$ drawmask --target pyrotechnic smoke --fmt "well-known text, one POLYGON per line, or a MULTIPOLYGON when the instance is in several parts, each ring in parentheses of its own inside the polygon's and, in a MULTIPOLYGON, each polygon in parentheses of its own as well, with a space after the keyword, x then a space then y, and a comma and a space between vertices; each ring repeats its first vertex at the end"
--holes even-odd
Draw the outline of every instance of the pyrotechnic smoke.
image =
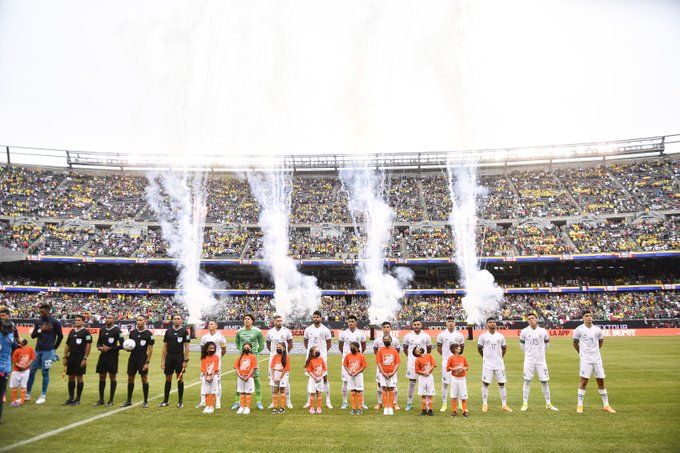
POLYGON ((293 258, 289 256, 289 224, 291 208, 292 174, 284 168, 249 172, 247 176, 252 191, 260 206, 259 224, 263 234, 263 248, 264 270, 270 275, 275 287, 274 302, 276 310, 284 319, 300 319, 308 317, 320 304, 321 292, 316 283, 316 277, 303 274, 299 271, 293 258))
POLYGON ((368 312, 371 324, 393 319, 400 307, 400 300, 404 295, 404 289, 413 277, 413 271, 405 267, 398 267, 393 270, 393 275, 385 272, 386 249, 389 244, 394 212, 384 199, 385 174, 366 167, 362 169, 343 169, 340 173, 341 182, 349 197, 349 208, 356 225, 359 218, 363 223, 363 229, 366 233, 365 244, 360 254, 360 259, 357 269, 359 281, 369 291, 370 301, 368 312))
POLYGON ((206 212, 206 174, 201 172, 175 171, 164 171, 147 173, 149 183, 146 189, 146 200, 160 222, 163 238, 168 242, 168 254, 176 260, 175 265, 179 273, 177 284, 180 293, 176 296, 189 310, 189 323, 198 324, 201 320, 202 313, 208 311, 216 301, 212 291, 217 288, 217 280, 200 269, 206 212))
POLYGON ((488 270, 479 268, 476 252, 477 198, 484 194, 484 189, 477 185, 477 176, 475 164, 453 166, 447 165, 449 190, 452 203, 452 210, 449 216, 449 223, 452 228, 455 241, 455 258, 466 293, 462 300, 462 304, 467 316, 467 323, 482 324, 487 316, 495 315, 499 308, 503 295, 503 290, 494 281, 494 277, 488 270))

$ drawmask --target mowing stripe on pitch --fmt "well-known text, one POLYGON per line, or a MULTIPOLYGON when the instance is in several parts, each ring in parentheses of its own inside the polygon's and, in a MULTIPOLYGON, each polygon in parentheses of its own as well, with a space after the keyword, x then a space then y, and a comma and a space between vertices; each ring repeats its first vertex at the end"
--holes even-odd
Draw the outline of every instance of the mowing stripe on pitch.
MULTIPOLYGON (((105 418, 135 407, 139 406, 143 403, 140 401, 131 406, 120 408, 79 421, 41 434, 28 439, 26 439, 4 447, 0 447, 0 452, 8 451, 19 447, 34 443, 72 429, 100 419, 105 418)), ((195 386, 201 383, 201 380, 185 385, 185 389, 195 386)), ((164 394, 160 394, 148 399, 148 401, 157 400, 164 396, 164 394)), ((223 374, 229 374, 235 371, 233 369, 223 374)), ((170 392, 173 393, 177 393, 176 388, 170 392)), ((267 357, 259 361, 259 363, 263 362, 267 357)))

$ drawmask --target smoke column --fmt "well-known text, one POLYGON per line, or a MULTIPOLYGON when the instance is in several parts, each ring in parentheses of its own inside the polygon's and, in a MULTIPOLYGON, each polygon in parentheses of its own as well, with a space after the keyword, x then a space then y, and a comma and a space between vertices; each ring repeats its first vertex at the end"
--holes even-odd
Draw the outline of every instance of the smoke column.
POLYGON ((202 172, 176 171, 164 171, 147 173, 148 185, 146 189, 146 199, 161 224, 162 235, 169 245, 168 254, 176 260, 175 265, 179 273, 177 284, 180 293, 176 296, 189 310, 189 323, 198 324, 201 320, 202 313, 207 311, 216 301, 212 292, 217 286, 217 280, 200 269, 206 211, 206 189, 207 175, 202 172))
POLYGON ((292 174, 282 168, 278 167, 273 169, 247 173, 247 177, 252 191, 260 206, 259 224, 263 234, 263 249, 264 269, 272 279, 275 287, 274 302, 276 310, 284 319, 302 319, 308 317, 320 304, 321 292, 316 283, 316 277, 303 274, 299 271, 294 259, 289 256, 289 224, 291 208, 292 174))
POLYGON ((405 267, 394 268, 393 275, 385 272, 386 249, 390 240, 394 212, 384 199, 385 176, 383 172, 377 172, 367 167, 361 169, 343 169, 340 173, 341 182, 349 197, 349 208, 356 226, 358 219, 363 220, 366 239, 357 268, 359 282, 369 291, 370 303, 368 310, 370 322, 374 324, 384 321, 393 320, 400 307, 399 301, 404 295, 404 289, 413 277, 413 271, 405 267))
POLYGON ((447 166, 449 190, 452 203, 452 210, 449 216, 449 223, 453 230, 455 241, 455 258, 466 293, 462 300, 462 304, 467 316, 467 324, 482 324, 488 316, 495 315, 499 308, 503 295, 503 290, 494 281, 493 275, 486 269, 480 271, 476 253, 477 197, 483 195, 483 188, 477 185, 476 167, 474 164, 453 166, 450 162, 447 166))

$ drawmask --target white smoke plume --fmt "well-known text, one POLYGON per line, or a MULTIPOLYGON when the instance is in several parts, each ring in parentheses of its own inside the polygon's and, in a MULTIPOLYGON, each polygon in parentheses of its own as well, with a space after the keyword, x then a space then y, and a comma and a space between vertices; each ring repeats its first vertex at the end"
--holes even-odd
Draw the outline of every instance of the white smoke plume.
POLYGON ((299 271, 294 259, 289 256, 289 230, 291 206, 292 173, 281 167, 267 170, 249 172, 247 176, 252 192, 260 206, 259 224, 263 234, 263 268, 273 281, 275 289, 274 300, 276 311, 286 320, 307 318, 320 304, 321 292, 316 283, 316 277, 304 274, 299 271))
POLYGON ((478 186, 476 168, 474 164, 453 166, 450 162, 447 166, 449 190, 452 203, 452 210, 448 219, 453 231, 453 235, 455 239, 455 259, 466 293, 462 300, 462 304, 467 316, 467 324, 482 324, 486 317, 497 314, 503 295, 503 290, 495 283, 493 275, 487 270, 479 268, 476 251, 477 198, 483 195, 484 189, 478 186))
POLYGON ((146 200, 161 224, 162 235, 168 244, 168 254, 177 260, 175 265, 179 273, 177 283, 179 293, 176 297, 188 308, 190 324, 197 324, 201 322, 202 313, 208 311, 216 301, 212 291, 218 287, 218 281, 200 269, 206 212, 206 189, 207 175, 201 172, 175 171, 149 172, 147 178, 149 183, 146 189, 146 200))
POLYGON ((400 307, 400 300, 404 295, 404 289, 413 277, 413 272, 410 268, 398 267, 393 270, 393 275, 385 271, 386 250, 390 240, 395 213, 385 200, 385 174, 366 167, 361 169, 343 169, 340 173, 341 182, 349 197, 349 208, 356 225, 358 218, 364 222, 363 226, 366 236, 364 246, 360 254, 360 259, 357 267, 358 279, 369 293, 370 301, 368 312, 370 322, 374 324, 393 320, 400 307))

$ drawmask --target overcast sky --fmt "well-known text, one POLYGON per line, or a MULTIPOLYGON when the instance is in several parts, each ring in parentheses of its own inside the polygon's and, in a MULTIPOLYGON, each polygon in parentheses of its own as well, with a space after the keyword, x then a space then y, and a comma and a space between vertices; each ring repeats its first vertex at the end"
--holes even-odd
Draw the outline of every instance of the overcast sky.
POLYGON ((437 0, 346 0, 76 1, 0 0, 0 144, 88 150, 147 152, 193 152, 219 154, 270 153, 349 153, 442 150, 568 143, 680 133, 680 1, 575 0, 567 1, 457 2, 437 0))

